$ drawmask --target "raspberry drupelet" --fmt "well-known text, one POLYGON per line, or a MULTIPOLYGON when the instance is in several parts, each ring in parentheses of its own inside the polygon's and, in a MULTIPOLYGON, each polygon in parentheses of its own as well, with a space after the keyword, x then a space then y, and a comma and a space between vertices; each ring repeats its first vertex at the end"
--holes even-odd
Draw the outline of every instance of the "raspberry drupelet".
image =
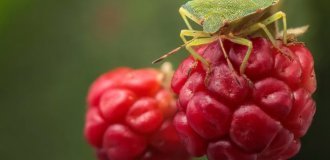
POLYGON ((177 106, 180 111, 175 115, 174 124, 189 153, 196 157, 207 155, 209 160, 288 160, 299 152, 301 145, 300 140, 306 133, 311 124, 316 109, 312 95, 316 89, 316 81, 313 58, 309 50, 301 43, 291 43, 285 45, 278 41, 280 47, 276 48, 266 38, 252 38, 253 50, 244 75, 239 74, 239 69, 248 48, 224 40, 224 48, 232 65, 228 65, 220 45, 217 41, 209 44, 200 46, 194 49, 209 62, 210 66, 206 66, 190 57, 183 61, 176 71, 172 80, 172 89, 178 96, 177 106))
POLYGON ((88 94, 88 106, 84 133, 85 137, 89 143, 95 150, 99 160, 189 160, 190 158, 184 147, 181 143, 173 124, 172 120, 176 110, 174 97, 172 92, 167 88, 163 86, 164 74, 158 70, 150 69, 143 69, 135 70, 128 68, 118 68, 102 75, 92 84, 88 94))

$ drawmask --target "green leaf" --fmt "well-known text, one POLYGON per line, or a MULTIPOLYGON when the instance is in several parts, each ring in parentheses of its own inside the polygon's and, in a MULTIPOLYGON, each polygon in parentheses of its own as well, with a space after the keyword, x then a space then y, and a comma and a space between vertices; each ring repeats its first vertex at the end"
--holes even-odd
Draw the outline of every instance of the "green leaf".
POLYGON ((280 0, 193 0, 188 2, 182 6, 185 9, 190 13, 203 22, 203 31, 210 33, 214 33, 218 31, 227 22, 229 23, 254 13, 258 10, 267 8, 278 2, 280 0))

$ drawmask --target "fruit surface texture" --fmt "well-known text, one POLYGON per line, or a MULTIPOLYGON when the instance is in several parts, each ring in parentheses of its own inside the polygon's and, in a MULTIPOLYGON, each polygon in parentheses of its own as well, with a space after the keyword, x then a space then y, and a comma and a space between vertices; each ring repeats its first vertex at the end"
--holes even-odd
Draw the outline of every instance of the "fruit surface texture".
POLYGON ((222 50, 218 41, 195 47, 196 52, 209 62, 208 66, 189 57, 180 64, 173 77, 171 85, 174 92, 178 95, 177 106, 179 110, 174 119, 174 124, 189 153, 196 157, 207 156, 209 160, 286 160, 291 158, 299 152, 301 145, 300 139, 305 135, 311 124, 316 108, 312 95, 316 90, 316 79, 314 69, 314 60, 309 50, 301 43, 291 43, 284 45, 280 40, 275 48, 270 41, 264 38, 251 38, 253 49, 244 74, 240 74, 240 67, 248 48, 225 40, 222 50), (228 59, 225 55, 224 51, 228 54, 228 59))
POLYGON ((87 99, 88 104, 84 134, 87 141, 95 150, 99 160, 188 160, 190 159, 175 130, 172 119, 176 112, 175 101, 172 92, 162 84, 165 76, 162 72, 152 69, 142 69, 136 70, 128 68, 118 68, 102 75, 94 82, 90 88, 87 99))

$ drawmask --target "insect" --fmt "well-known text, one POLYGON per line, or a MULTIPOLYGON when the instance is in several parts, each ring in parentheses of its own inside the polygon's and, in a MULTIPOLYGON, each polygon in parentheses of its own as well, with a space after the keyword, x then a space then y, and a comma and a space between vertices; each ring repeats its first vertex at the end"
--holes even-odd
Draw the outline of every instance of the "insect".
POLYGON ((192 47, 219 41, 224 55, 227 60, 227 63, 230 63, 228 56, 223 47, 223 38, 235 43, 246 46, 248 49, 240 67, 240 74, 244 74, 247 64, 253 48, 251 41, 245 38, 249 35, 262 31, 266 34, 270 41, 276 46, 276 41, 270 29, 267 27, 272 27, 277 28, 275 23, 281 19, 283 20, 283 34, 282 38, 285 45, 287 42, 287 29, 286 14, 281 11, 274 13, 273 10, 275 10, 279 4, 280 0, 192 0, 183 5, 179 10, 179 12, 188 29, 181 30, 180 36, 184 43, 183 45, 177 48, 153 62, 156 63, 180 50, 180 49, 185 47, 195 59, 201 61, 204 65, 209 65, 207 61, 194 50, 192 47), (189 21, 190 20, 203 27, 203 31, 194 30, 189 21), (193 38, 188 41, 187 37, 193 38))

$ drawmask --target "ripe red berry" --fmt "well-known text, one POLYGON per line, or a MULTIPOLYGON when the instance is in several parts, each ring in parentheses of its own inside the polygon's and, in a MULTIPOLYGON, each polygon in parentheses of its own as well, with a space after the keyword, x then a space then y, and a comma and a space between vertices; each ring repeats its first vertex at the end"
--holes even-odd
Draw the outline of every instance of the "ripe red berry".
POLYGON ((85 132, 85 137, 89 143, 96 151, 97 156, 99 160, 189 160, 190 158, 183 145, 181 144, 180 139, 174 127, 172 119, 176 111, 174 98, 172 93, 162 84, 164 79, 164 74, 157 70, 151 69, 145 69, 135 70, 128 68, 118 68, 101 76, 93 83, 88 94, 88 108, 86 116, 85 132))
POLYGON ((233 66, 233 70, 227 63, 219 43, 215 42, 194 48, 198 53, 209 62, 211 66, 205 66, 200 62, 196 62, 190 57, 183 61, 175 73, 172 82, 172 88, 179 98, 176 104, 181 111, 175 116, 174 124, 189 153, 197 157, 207 155, 209 160, 286 160, 297 154, 300 148, 300 138, 306 134, 315 113, 315 103, 311 96, 316 91, 316 82, 312 55, 304 45, 299 43, 292 43, 287 45, 281 44, 276 49, 266 38, 252 38, 253 50, 244 75, 239 74, 239 69, 248 48, 228 41, 224 41, 224 47, 233 66))

